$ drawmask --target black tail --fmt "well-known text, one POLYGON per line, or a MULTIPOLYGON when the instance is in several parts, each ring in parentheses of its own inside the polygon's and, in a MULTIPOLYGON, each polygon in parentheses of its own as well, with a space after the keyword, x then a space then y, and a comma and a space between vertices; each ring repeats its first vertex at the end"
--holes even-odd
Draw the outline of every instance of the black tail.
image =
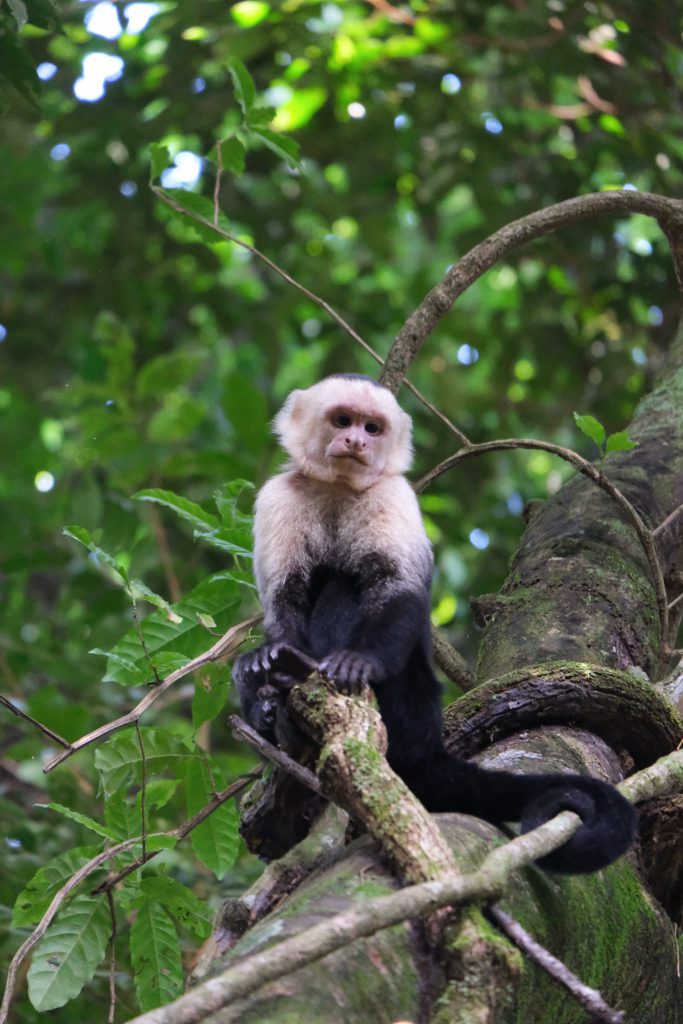
POLYGON ((636 814, 632 806, 612 785, 591 777, 574 774, 521 774, 486 770, 442 751, 409 766, 396 764, 395 770, 430 811, 463 812, 494 822, 520 821, 523 832, 529 831, 564 810, 572 810, 582 818, 582 824, 572 838, 560 848, 537 862, 542 868, 561 873, 581 874, 599 870, 618 858, 632 845, 636 828, 636 814))

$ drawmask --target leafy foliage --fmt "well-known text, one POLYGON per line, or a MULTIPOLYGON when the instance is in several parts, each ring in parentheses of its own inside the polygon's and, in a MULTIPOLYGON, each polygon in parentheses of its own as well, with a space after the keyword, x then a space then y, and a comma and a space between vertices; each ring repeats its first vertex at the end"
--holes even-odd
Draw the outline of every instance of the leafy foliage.
POLYGON ((59 1008, 79 994, 84 985, 90 980, 102 960, 111 931, 109 916, 104 901, 82 896, 73 899, 60 915, 58 921, 50 927, 34 954, 28 974, 29 994, 33 1005, 37 1010, 45 1011, 59 1008))
MULTIPOLYGON (((187 5, 164 4, 140 22, 125 6, 103 30, 101 5, 56 6, 51 0, 0 3, 0 81, 3 91, 0 244, 0 420, 3 430, 0 667, 3 693, 51 730, 71 741, 122 715, 165 675, 199 654, 254 609, 246 480, 262 483, 278 459, 267 422, 286 393, 332 370, 376 371, 320 308, 211 226, 261 251, 345 316, 380 353, 447 266, 491 231, 531 210, 586 191, 627 186, 677 195, 681 188, 679 25, 675 7, 620 0, 552 12, 544 5, 402 3, 400 15, 362 3, 187 5)), ((223 709, 236 706, 227 666, 210 666, 171 690, 148 711, 139 734, 131 727, 93 745, 45 777, 38 768, 55 754, 51 738, 12 718, 4 742, 4 763, 20 765, 0 803, 7 828, 0 885, 2 955, 11 955, 67 880, 109 843, 137 840, 106 867, 125 870, 144 849, 162 852, 116 887, 117 970, 136 979, 119 992, 118 1020, 173 997, 181 988, 180 945, 201 940, 219 896, 205 868, 238 890, 259 870, 239 847, 236 809, 227 802, 181 843, 173 831, 254 761, 227 733, 223 709)), ((439 326, 410 378, 474 440, 534 433, 570 447, 577 443, 572 409, 588 410, 576 423, 605 458, 631 444, 622 430, 674 327, 677 295, 666 245, 655 222, 636 216, 627 221, 587 222, 519 250, 477 282, 439 326)), ((524 502, 557 490, 565 471, 539 451, 467 463, 467 480, 445 478, 421 500, 438 558, 435 616, 461 650, 473 655, 477 638, 466 595, 496 591, 519 533, 524 502)), ((31 998, 17 994, 16 1018, 36 1024, 48 1006, 56 1024, 92 1019, 93 999, 107 1000, 105 971, 96 971, 112 930, 103 897, 88 896, 105 877, 102 870, 60 910, 33 959, 31 998)), ((449 431, 406 393, 405 404, 415 419, 418 472, 451 453, 455 442, 449 431)))

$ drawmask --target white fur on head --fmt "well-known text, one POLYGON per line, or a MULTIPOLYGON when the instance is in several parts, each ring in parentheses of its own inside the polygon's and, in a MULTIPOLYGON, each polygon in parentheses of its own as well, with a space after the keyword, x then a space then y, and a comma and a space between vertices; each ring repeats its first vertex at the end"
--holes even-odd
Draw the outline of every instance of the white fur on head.
POLYGON ((406 473, 412 462, 412 420, 400 407, 392 393, 369 378, 339 375, 326 378, 306 390, 296 390, 290 394, 274 421, 274 428, 283 447, 292 458, 296 466, 305 476, 328 482, 342 479, 340 465, 333 465, 324 457, 330 410, 342 405, 362 410, 364 415, 381 417, 385 424, 385 431, 374 447, 376 451, 376 462, 367 468, 356 464, 342 467, 350 476, 343 481, 354 489, 362 490, 371 485, 382 475, 396 475, 406 473))

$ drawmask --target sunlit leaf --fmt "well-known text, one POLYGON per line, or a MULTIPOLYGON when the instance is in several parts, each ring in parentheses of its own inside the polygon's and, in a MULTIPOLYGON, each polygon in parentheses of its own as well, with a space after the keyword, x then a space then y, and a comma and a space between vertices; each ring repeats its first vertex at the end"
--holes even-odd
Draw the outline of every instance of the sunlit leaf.
POLYGON ((306 125, 327 100, 327 91, 321 86, 312 86, 298 90, 293 96, 279 108, 273 123, 273 130, 278 131, 294 131, 306 125))
POLYGON ((243 28, 249 28, 258 24, 266 18, 270 12, 270 5, 262 0, 239 0, 230 7, 230 16, 243 28))

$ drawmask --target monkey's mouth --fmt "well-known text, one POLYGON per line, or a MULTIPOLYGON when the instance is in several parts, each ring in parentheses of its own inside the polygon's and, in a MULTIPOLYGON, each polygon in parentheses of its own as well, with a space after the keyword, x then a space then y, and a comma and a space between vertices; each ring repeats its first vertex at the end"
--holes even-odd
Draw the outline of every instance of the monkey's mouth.
POLYGON ((345 452, 347 453, 332 453, 331 457, 335 459, 352 461, 366 467, 370 464, 367 458, 357 453, 345 452))

